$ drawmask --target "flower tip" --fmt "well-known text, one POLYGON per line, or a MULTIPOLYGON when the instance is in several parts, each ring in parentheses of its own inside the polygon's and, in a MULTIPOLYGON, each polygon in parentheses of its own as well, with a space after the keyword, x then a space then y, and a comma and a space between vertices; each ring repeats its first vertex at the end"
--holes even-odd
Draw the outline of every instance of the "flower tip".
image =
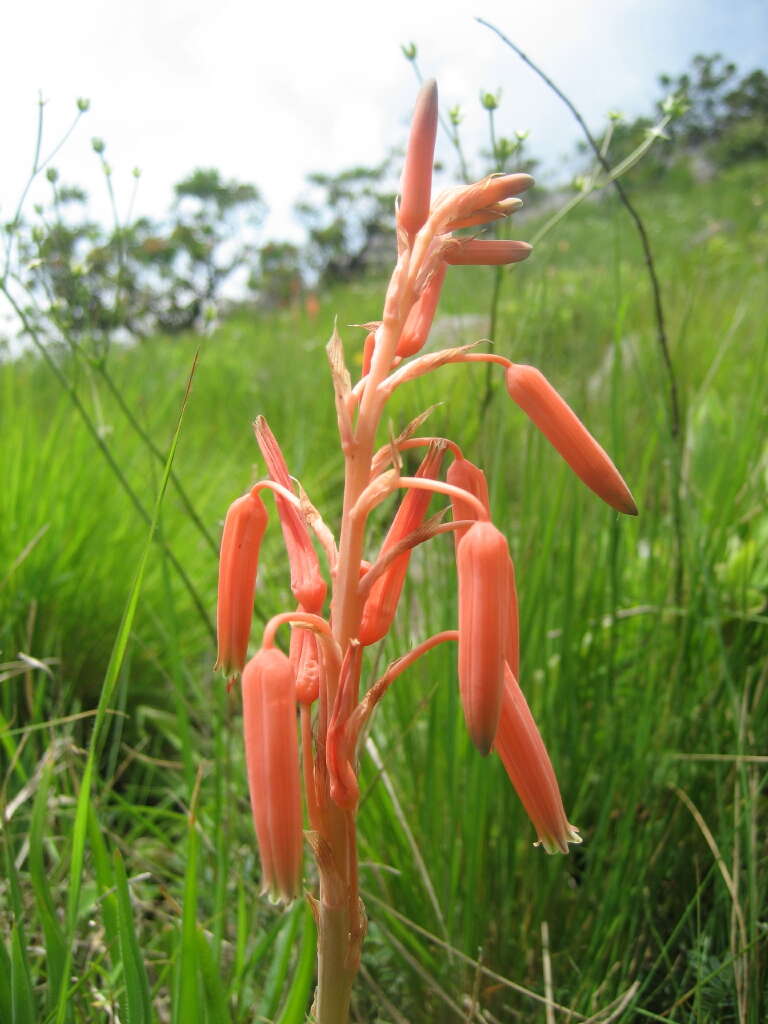
POLYGON ((630 491, 627 488, 627 494, 620 510, 625 514, 631 516, 639 516, 639 511, 637 505, 630 491))
POLYGON ((533 845, 536 847, 542 847, 548 855, 553 855, 559 853, 566 855, 569 853, 569 844, 580 845, 583 841, 578 829, 575 826, 568 824, 562 836, 546 835, 541 835, 533 845))
POLYGON ((422 86, 415 105, 401 181, 401 202, 398 213, 398 225, 413 237, 428 218, 431 195, 432 174, 437 127, 438 112, 437 86, 434 79, 430 79, 422 86))
POLYGON ((473 730, 468 722, 468 731, 473 745, 480 755, 484 757, 488 756, 493 748, 495 733, 490 733, 486 730, 480 733, 477 729, 473 730))

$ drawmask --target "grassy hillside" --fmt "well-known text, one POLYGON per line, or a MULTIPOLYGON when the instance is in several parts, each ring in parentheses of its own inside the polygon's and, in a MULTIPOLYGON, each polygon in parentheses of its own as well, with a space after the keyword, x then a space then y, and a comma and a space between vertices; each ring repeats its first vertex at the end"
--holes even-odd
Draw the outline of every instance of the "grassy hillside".
MULTIPOLYGON (((532 849, 533 833, 498 762, 471 751, 460 714, 453 653, 439 649, 400 679, 380 708, 362 763, 362 881, 370 922, 355 1012, 365 1022, 584 1020, 618 1000, 600 1021, 759 1022, 766 1009, 766 732, 768 665, 768 446, 768 264, 765 166, 745 164, 706 184, 667 178, 637 194, 658 261, 684 426, 681 449, 670 434, 668 391, 640 249, 625 213, 612 196, 577 208, 503 283, 496 350, 543 370, 613 456, 639 501, 638 520, 621 520, 586 491, 507 399, 499 376, 491 404, 483 410, 484 368, 451 367, 401 390, 394 430, 435 402, 428 430, 454 438, 488 473, 495 520, 510 539, 521 594, 522 682, 552 754, 570 815, 586 841, 565 860, 532 849), (519 986, 543 996, 551 975, 552 1016, 519 986), (682 497, 682 526, 674 522, 674 488, 682 497), (679 559, 685 585, 674 591, 679 559)), ((324 346, 337 314, 341 325, 377 318, 384 284, 373 281, 323 296, 320 315, 239 313, 206 337, 156 338, 138 347, 113 350, 104 365, 56 352, 93 429, 48 369, 35 355, 0 366, 0 725, 5 876, 0 893, 0 1020, 51 1020, 68 942, 74 950, 66 1020, 145 1020, 301 1022, 311 993, 314 950, 312 916, 298 904, 287 915, 262 898, 242 761, 239 702, 212 673, 217 541, 226 506, 263 472, 249 423, 265 414, 298 478, 333 529, 340 509, 341 467, 324 346), (200 355, 160 524, 107 722, 87 819, 74 818, 92 717, 141 553, 194 352, 200 355), (77 826, 87 830, 84 880, 74 919, 64 917, 77 826)), ((393 635, 370 658, 370 674, 431 631, 454 626, 452 542, 445 538, 418 552, 393 635)), ((472 341, 486 333, 491 273, 461 269, 449 275, 435 333, 441 344, 472 341)), ((274 515, 261 558, 257 612, 266 616, 290 607, 287 570, 274 515)), ((363 332, 341 326, 349 363, 357 367, 363 332)))

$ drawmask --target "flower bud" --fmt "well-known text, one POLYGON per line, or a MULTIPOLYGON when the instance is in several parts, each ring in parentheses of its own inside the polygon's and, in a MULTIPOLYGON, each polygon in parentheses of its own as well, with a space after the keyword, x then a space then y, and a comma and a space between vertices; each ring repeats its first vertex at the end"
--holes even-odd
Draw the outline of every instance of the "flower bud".
POLYGON ((266 509, 258 496, 247 494, 234 502, 228 510, 222 536, 219 571, 217 617, 218 653, 215 669, 221 669, 227 675, 241 671, 245 663, 252 616, 260 545, 268 520, 266 509))
POLYGON ((295 711, 295 682, 288 658, 276 648, 264 648, 246 664, 242 680, 244 737, 250 799, 262 866, 262 891, 269 892, 273 900, 289 902, 300 894, 303 844, 298 746, 295 711))
POLYGON ((413 116, 401 182, 401 199, 398 215, 398 225, 411 236, 415 235, 425 222, 429 213, 433 164, 437 125, 437 88, 434 80, 429 80, 422 88, 418 96, 413 116))
POLYGON ((480 101, 483 108, 488 111, 492 112, 498 108, 501 95, 500 90, 495 93, 480 91, 480 101))
POLYGON ((426 341, 430 331, 439 299, 446 272, 446 267, 444 263, 440 263, 411 309, 407 317, 396 351, 397 356, 404 358, 413 355, 421 349, 426 341))
POLYGON ((459 591, 458 671, 461 697, 465 718, 472 741, 483 756, 490 752, 498 726, 504 680, 504 664, 508 624, 509 586, 508 568, 509 554, 506 539, 490 521, 477 521, 459 542, 456 556, 459 591))
POLYGON ((537 832, 538 842, 549 853, 568 853, 568 844, 582 842, 577 829, 570 825, 566 817, 556 777, 547 751, 524 696, 511 669, 506 665, 500 717, 494 747, 537 832))
MULTIPOLYGON (((385 636, 393 622, 409 566, 411 550, 406 550, 395 558, 373 584, 364 606, 358 639, 361 645, 366 646, 376 642, 385 636)), ((421 526, 432 496, 429 491, 412 489, 406 493, 397 511, 380 550, 379 557, 384 555, 409 534, 421 526)), ((435 479, 439 472, 445 448, 431 445, 415 476, 435 479)))
POLYGON ((629 489, 612 461, 565 401, 540 372, 533 366, 514 364, 506 371, 506 385, 510 396, 529 417, 586 485, 611 506, 628 515, 637 515, 637 507, 629 489))
POLYGON ((320 655, 316 636, 310 629, 294 628, 291 635, 290 651, 289 658, 295 679, 296 699, 298 703, 310 705, 319 697, 320 667, 320 655))
POLYGON ((530 254, 533 247, 524 241, 505 240, 453 239, 445 248, 443 257, 448 265, 504 265, 525 260, 530 254))

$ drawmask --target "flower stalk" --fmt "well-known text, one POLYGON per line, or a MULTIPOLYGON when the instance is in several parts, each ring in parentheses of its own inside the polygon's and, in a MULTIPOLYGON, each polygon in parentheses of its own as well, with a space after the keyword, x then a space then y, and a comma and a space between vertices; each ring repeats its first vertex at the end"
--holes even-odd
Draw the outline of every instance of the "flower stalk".
POLYGON ((589 486, 620 511, 636 514, 634 501, 614 465, 559 395, 533 368, 517 366, 502 356, 469 352, 472 346, 423 354, 449 265, 518 263, 531 253, 528 243, 452 236, 461 227, 476 229, 515 212, 533 179, 523 174, 496 175, 430 196, 437 120, 437 88, 429 81, 417 100, 406 156, 397 215, 397 257, 379 322, 367 324, 360 379, 353 384, 336 328, 327 348, 344 465, 344 495, 337 543, 318 512, 291 477, 285 457, 263 416, 256 419, 255 434, 270 474, 231 506, 222 540, 219 589, 219 668, 242 675, 245 746, 251 801, 265 889, 286 902, 299 894, 302 875, 301 783, 308 827, 303 834, 317 864, 318 893, 308 896, 318 927, 318 977, 311 1018, 317 1024, 346 1024, 367 925, 359 895, 356 830, 359 789, 357 769, 359 736, 394 679, 440 642, 457 642, 459 686, 469 737, 481 754, 497 751, 546 850, 564 852, 581 838, 566 817, 552 764, 519 685, 519 633, 515 574, 506 539, 493 523, 486 479, 452 440, 415 436, 427 415, 421 414, 384 448, 378 435, 386 404, 397 387, 451 362, 501 364, 510 395, 589 486), (459 595, 459 629, 448 628, 405 651, 363 696, 360 685, 367 649, 386 637, 395 619, 413 548, 448 533, 454 535, 459 595), (263 493, 272 492, 286 547, 290 589, 298 608, 275 615, 266 626, 260 648, 246 664, 260 542, 267 524, 263 493), (403 494, 377 556, 370 551, 369 518, 374 507, 402 490, 403 494), (419 446, 428 448, 414 477, 402 472, 402 452, 419 446), (451 522, 427 513, 436 496, 450 500, 451 522), (284 625, 292 630, 287 656, 277 645, 277 630, 284 625), (324 552, 329 572, 324 576, 315 546, 324 552), (451 458, 445 481, 440 479, 444 459, 451 458))

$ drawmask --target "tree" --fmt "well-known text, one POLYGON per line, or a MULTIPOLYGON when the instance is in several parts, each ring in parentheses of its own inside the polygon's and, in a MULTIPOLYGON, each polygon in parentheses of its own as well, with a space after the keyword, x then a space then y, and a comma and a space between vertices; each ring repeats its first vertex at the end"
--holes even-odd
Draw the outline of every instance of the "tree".
POLYGON ((388 186, 391 158, 374 167, 353 167, 337 174, 313 173, 307 179, 313 194, 295 207, 308 230, 307 262, 322 284, 349 280, 382 263, 384 254, 389 255, 394 248, 394 215, 395 191, 388 186))
POLYGON ((260 303, 269 308, 288 306, 298 297, 303 288, 302 259, 299 247, 289 242, 276 241, 264 244, 258 252, 258 270, 252 272, 249 281, 249 286, 257 295, 260 303))
MULTIPOLYGON (((30 287, 45 308, 53 314, 65 334, 75 340, 87 339, 97 348, 104 348, 115 331, 124 330, 139 338, 155 330, 173 332, 194 327, 208 303, 216 302, 226 281, 239 269, 245 270, 257 261, 256 235, 266 209, 256 186, 222 178, 218 170, 197 170, 175 186, 175 200, 165 221, 141 218, 107 229, 88 218, 87 195, 81 189, 59 185, 57 172, 51 168, 46 174, 52 187, 51 203, 37 208, 38 222, 24 225, 21 234, 30 287)), ((104 144, 95 139, 94 148, 101 155, 104 144)))

